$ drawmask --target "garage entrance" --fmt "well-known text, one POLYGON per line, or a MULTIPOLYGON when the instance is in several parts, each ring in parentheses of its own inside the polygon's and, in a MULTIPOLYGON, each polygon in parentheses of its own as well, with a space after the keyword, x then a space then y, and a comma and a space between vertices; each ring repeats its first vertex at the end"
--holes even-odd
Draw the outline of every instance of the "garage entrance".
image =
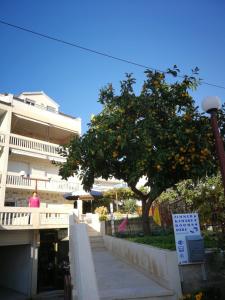
POLYGON ((69 264, 69 259, 68 255, 69 251, 69 241, 65 239, 67 235, 67 229, 60 229, 58 230, 40 230, 40 243, 38 259, 38 292, 40 292, 63 289, 64 287, 64 267, 69 264))

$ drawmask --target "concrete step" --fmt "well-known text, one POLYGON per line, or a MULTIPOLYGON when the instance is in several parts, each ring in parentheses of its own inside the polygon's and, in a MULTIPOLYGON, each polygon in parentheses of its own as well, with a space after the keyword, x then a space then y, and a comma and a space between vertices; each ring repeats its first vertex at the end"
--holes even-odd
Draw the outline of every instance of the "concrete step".
POLYGON ((98 250, 92 249, 94 263, 99 291, 100 299, 103 300, 135 300, 175 300, 176 298, 172 291, 165 288, 161 286, 139 271, 118 258, 112 255, 109 251, 105 250, 98 250))
POLYGON ((100 232, 99 234, 95 232, 88 232, 88 236, 90 237, 94 236, 93 237, 97 236, 95 237, 100 236, 101 236, 100 232))
POLYGON ((91 236, 89 237, 90 241, 90 244, 92 249, 105 249, 104 242, 102 236, 91 236))
POLYGON ((64 291, 62 290, 52 290, 54 291, 49 291, 40 293, 35 296, 32 297, 33 300, 45 300, 52 299, 50 300, 57 299, 64 299, 64 291))
POLYGON ((99 236, 90 236, 89 238, 91 242, 99 241, 103 241, 103 238, 100 234, 99 236))
POLYGON ((87 228, 88 236, 100 236, 102 235, 93 228, 89 225, 87 225, 87 228))

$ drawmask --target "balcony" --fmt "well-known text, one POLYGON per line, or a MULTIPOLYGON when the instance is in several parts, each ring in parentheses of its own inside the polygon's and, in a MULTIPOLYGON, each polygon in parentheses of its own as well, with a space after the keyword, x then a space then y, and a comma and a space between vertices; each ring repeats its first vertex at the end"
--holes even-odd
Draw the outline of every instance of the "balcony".
MULTIPOLYGON (((45 158, 50 160, 54 160, 63 162, 67 160, 58 154, 59 145, 31 138, 15 134, 10 134, 10 139, 9 146, 13 149, 21 150, 23 151, 25 155, 34 154, 38 154, 40 157, 45 158)), ((0 143, 1 141, 1 134, 0 136, 0 143)))
POLYGON ((72 133, 80 134, 81 130, 81 122, 80 118, 74 118, 70 116, 67 116, 63 114, 56 111, 49 111, 48 107, 37 105, 31 105, 27 103, 23 102, 25 101, 21 99, 15 99, 14 97, 13 106, 13 114, 17 114, 17 117, 23 117, 28 118, 32 120, 37 120, 44 123, 54 127, 58 127, 59 126, 65 130, 67 130, 71 132, 72 133))
POLYGON ((71 212, 69 210, 61 209, 34 208, 20 207, 2 207, 0 210, 0 230, 12 230, 31 229, 35 229, 58 228, 64 228, 68 227, 69 223, 69 216, 71 212))
MULTIPOLYGON (((58 192, 63 193, 75 191, 78 191, 79 189, 80 184, 75 182, 69 182, 65 180, 57 180, 51 179, 48 181, 42 181, 37 179, 37 187, 39 191, 58 192)), ((31 178, 24 178, 19 175, 16 173, 9 172, 7 173, 6 186, 8 188, 14 188, 25 189, 34 190, 36 185, 36 180, 35 180, 31 178)))

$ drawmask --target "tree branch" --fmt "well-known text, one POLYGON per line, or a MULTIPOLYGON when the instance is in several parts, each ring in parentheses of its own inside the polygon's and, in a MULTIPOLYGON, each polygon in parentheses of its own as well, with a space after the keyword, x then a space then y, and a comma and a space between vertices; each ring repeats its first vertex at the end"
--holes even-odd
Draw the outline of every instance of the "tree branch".
POLYGON ((142 199, 140 200, 142 200, 146 201, 148 198, 148 193, 147 195, 142 192, 139 190, 134 186, 130 185, 131 190, 137 195, 142 199))

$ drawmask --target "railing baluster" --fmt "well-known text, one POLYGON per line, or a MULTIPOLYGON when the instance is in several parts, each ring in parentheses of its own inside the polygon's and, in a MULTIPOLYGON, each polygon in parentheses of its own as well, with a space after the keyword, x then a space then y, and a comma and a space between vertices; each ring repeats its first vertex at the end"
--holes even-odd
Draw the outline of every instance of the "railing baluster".
POLYGON ((11 213, 8 213, 7 216, 7 220, 6 224, 9 225, 10 225, 10 219, 11 213))
POLYGON ((19 221, 19 214, 18 211, 15 215, 15 218, 14 225, 18 225, 19 221))
POLYGON ((15 219, 15 213, 12 213, 12 225, 14 225, 15 219))

